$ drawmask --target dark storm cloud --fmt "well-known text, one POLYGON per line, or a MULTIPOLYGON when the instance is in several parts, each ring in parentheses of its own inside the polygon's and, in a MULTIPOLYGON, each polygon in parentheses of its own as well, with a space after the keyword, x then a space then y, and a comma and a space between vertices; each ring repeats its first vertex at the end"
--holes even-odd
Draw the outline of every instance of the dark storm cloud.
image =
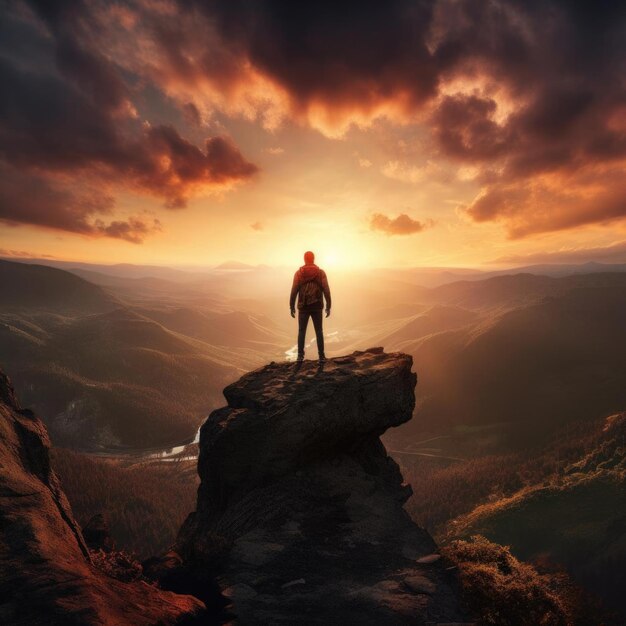
POLYGON ((26 224, 90 236, 107 236, 124 240, 134 243, 141 243, 146 236, 161 229, 158 220, 134 217, 123 220, 115 219, 106 223, 101 217, 112 215, 115 203, 112 197, 93 190, 77 194, 40 176, 22 172, 10 166, 0 166, 0 222, 10 225, 26 224))
POLYGON ((421 232, 432 225, 432 221, 421 222, 410 217, 406 214, 401 214, 394 218, 392 218, 380 213, 374 213, 370 220, 370 229, 374 231, 379 231, 389 235, 408 235, 421 232))
MULTIPOLYGON (((600 189, 597 203, 579 200, 592 194, 592 185, 583 188, 569 177, 580 171, 601 170, 596 180, 601 184, 612 178, 611 168, 622 168, 626 155, 626 83, 626 4, 607 0, 594 3, 559 0, 520 0, 512 2, 473 0, 458 2, 454 0, 423 1, 298 3, 288 0, 178 1, 183 12, 195 9, 220 36, 221 55, 228 51, 230 78, 247 62, 288 92, 296 112, 309 106, 326 106, 328 119, 342 121, 342 116, 375 113, 378 103, 397 104, 408 121, 421 107, 432 108, 431 126, 441 155, 478 168, 482 194, 467 210, 473 220, 502 220, 515 236, 626 217, 626 199, 615 190, 600 189), (572 215, 538 219, 532 204, 513 204, 515 198, 530 197, 526 186, 538 187, 531 200, 546 200, 543 213, 553 211, 558 176, 580 198, 572 202, 572 215)), ((162 44, 180 53, 173 39, 162 44)))
POLYGON ((183 104, 181 108, 184 118, 190 124, 198 127, 202 125, 202 120, 200 112, 196 105, 191 102, 183 104))
POLYGON ((137 120, 130 99, 130 93, 118 68, 92 45, 97 21, 91 9, 93 3, 32 1, 32 6, 47 28, 47 36, 24 10, 24 5, 19 5, 21 13, 7 14, 7 21, 13 20, 22 33, 22 47, 17 56, 11 49, 0 49, 0 160, 5 162, 4 178, 9 167, 30 182, 20 195, 14 184, 3 191, 0 218, 13 224, 27 223, 85 234, 103 235, 138 242, 159 225, 139 218, 116 220, 110 192, 86 196, 78 190, 86 178, 93 188, 99 183, 106 186, 120 185, 164 199, 168 208, 184 207, 189 197, 199 190, 226 187, 232 183, 250 178, 257 170, 228 139, 219 136, 208 138, 202 148, 182 137, 172 125, 152 125, 137 120), (47 48, 54 54, 54 65, 42 63, 41 52, 47 48), (97 216, 110 214, 110 221, 105 222, 97 216), (34 63, 24 52, 33 50, 34 63))
POLYGON ((252 176, 258 169, 246 160, 232 143, 221 137, 209 138, 203 150, 180 136, 174 127, 164 125, 140 128, 124 133, 123 122, 105 114, 98 104, 71 84, 57 77, 19 71, 0 60, 0 82, 5 87, 0 95, 0 155, 14 165, 39 168, 50 171, 75 172, 101 167, 110 175, 165 199, 169 207, 182 207, 195 185, 210 184, 220 185, 252 176))
POLYGON ((86 169, 165 199, 168 207, 179 208, 198 187, 224 185, 251 177, 256 170, 229 141, 213 137, 201 148, 181 137, 173 126, 142 127, 133 117, 133 85, 149 81, 177 100, 186 120, 198 127, 212 107, 222 107, 227 114, 264 117, 270 107, 268 127, 285 114, 330 134, 344 132, 351 122, 366 124, 381 113, 404 123, 429 123, 438 155, 475 168, 481 193, 464 210, 473 221, 501 221, 513 237, 626 218, 626 196, 622 182, 626 149, 626 3, 604 0, 595 3, 565 0, 421 0, 296 2, 292 0, 173 0, 130 2, 113 5, 130 13, 134 25, 103 37, 112 5, 96 0, 30 0, 29 5, 45 26, 52 46, 54 73, 42 59, 45 42, 33 40, 31 48, 39 60, 35 67, 25 62, 25 38, 15 41, 0 69, 2 84, 11 87, 0 94, 0 152, 18 167, 76 174, 86 169), (121 37, 131 38, 133 47, 108 45, 121 37), (141 52, 122 58, 120 51, 134 48, 141 52))
POLYGON ((475 221, 503 221, 512 237, 626 218, 626 190, 622 182, 626 152, 626 85, 623 78, 626 67, 626 16, 624 3, 532 2, 508 3, 450 3, 443 21, 448 23, 436 53, 450 76, 482 75, 493 81, 490 87, 506 90, 510 112, 498 120, 496 100, 486 95, 452 95, 441 100, 433 116, 433 128, 443 153, 457 161, 478 166, 482 190, 466 212, 475 221))
POLYGON ((434 131, 440 146, 448 155, 459 159, 482 162, 494 159, 504 154, 509 150, 514 139, 510 132, 493 121, 492 117, 497 107, 495 100, 469 95, 456 95, 443 98, 434 115, 433 124, 434 131))
POLYGON ((28 0, 28 3, 47 26, 55 41, 55 57, 59 71, 93 99, 104 110, 113 110, 121 106, 128 96, 128 91, 114 64, 98 51, 90 45, 98 28, 98 24, 88 2, 81 0, 28 0))
POLYGON ((415 105, 434 95, 437 84, 437 67, 426 43, 433 7, 430 0, 391 0, 384 2, 373 0, 349 1, 295 2, 287 0, 234 0, 227 2, 194 0, 190 2, 179 0, 179 5, 184 12, 192 6, 215 26, 224 46, 235 56, 243 56, 264 74, 288 90, 297 106, 303 106, 315 101, 343 106, 347 104, 368 108, 402 93, 415 105))

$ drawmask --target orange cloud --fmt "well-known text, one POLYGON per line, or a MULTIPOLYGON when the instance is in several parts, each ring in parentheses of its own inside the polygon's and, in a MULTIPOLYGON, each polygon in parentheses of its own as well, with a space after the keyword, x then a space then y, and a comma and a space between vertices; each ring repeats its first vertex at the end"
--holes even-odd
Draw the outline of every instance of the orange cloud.
POLYGON ((623 166, 606 169, 591 165, 571 173, 560 173, 535 176, 531 182, 525 179, 509 182, 502 180, 486 185, 470 205, 465 208, 467 215, 476 222, 499 221, 505 225, 510 238, 517 239, 538 233, 569 229, 595 223, 607 223, 626 218, 626 185, 623 166))
MULTIPOLYGON (((321 9, 318 4, 276 0, 205 2, 201 0, 165 0, 118 4, 20 1, 5 13, 19 34, 20 46, 0 49, 1 110, 7 112, 0 123, 0 158, 34 174, 55 171, 77 180, 85 173, 164 199, 169 208, 183 207, 190 196, 230 187, 253 176, 258 169, 219 131, 201 147, 183 136, 172 122, 141 128, 138 111, 151 108, 150 98, 142 91, 148 86, 164 100, 176 102, 186 123, 196 129, 222 125, 224 115, 253 121, 272 131, 288 120, 314 128, 331 137, 346 137, 352 127, 366 128, 382 117, 397 125, 425 126, 412 140, 423 164, 442 159, 458 164, 460 177, 480 185, 481 193, 466 209, 473 222, 501 221, 513 237, 622 219, 626 129, 623 123, 624 14, 620 3, 581 4, 553 1, 524 3, 391 0, 386 3, 349 0, 321 9), (40 21, 26 33, 23 25, 26 5, 40 21)), ((398 181, 418 182, 422 166, 391 155, 382 173, 398 181)), ((162 119, 160 107, 155 105, 156 119, 162 119)))
POLYGON ((406 214, 401 214, 394 218, 392 218, 380 213, 374 213, 370 220, 370 230, 382 232, 389 236, 394 235, 408 235, 418 233, 432 226, 433 223, 430 219, 425 222, 421 222, 410 217, 406 214))

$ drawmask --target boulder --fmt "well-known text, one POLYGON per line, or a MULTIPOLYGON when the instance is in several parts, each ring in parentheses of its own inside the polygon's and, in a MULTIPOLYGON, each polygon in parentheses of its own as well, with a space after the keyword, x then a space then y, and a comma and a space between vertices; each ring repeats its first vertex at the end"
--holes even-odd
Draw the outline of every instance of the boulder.
POLYGON ((413 523, 402 506, 412 492, 378 437, 387 430, 410 420, 414 409, 416 377, 410 356, 401 353, 385 354, 380 347, 329 360, 323 367, 309 361, 302 364, 274 363, 246 375, 223 391, 229 405, 211 413, 200 432, 198 472, 201 480, 196 511, 189 516, 179 534, 177 549, 190 569, 217 573, 239 624, 416 624, 463 621, 455 575, 444 559, 418 561, 439 551, 427 532, 413 523))
POLYGON ((104 514, 98 513, 90 518, 82 529, 82 535, 87 545, 90 550, 101 550, 105 552, 110 552, 114 546, 107 520, 105 518, 104 514))

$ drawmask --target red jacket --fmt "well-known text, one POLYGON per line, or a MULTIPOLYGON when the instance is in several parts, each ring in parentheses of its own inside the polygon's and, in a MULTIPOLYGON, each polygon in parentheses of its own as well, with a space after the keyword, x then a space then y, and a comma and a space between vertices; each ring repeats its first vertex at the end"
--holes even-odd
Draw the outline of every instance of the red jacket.
POLYGON ((295 306, 296 296, 298 296, 298 309, 302 311, 321 310, 325 307, 322 297, 325 299, 327 309, 331 308, 331 296, 327 278, 324 271, 314 264, 308 264, 299 268, 294 277, 290 297, 290 309, 294 310, 295 306), (319 299, 312 304, 305 304, 303 301, 303 294, 305 289, 312 289, 306 285, 311 283, 319 289, 319 299))

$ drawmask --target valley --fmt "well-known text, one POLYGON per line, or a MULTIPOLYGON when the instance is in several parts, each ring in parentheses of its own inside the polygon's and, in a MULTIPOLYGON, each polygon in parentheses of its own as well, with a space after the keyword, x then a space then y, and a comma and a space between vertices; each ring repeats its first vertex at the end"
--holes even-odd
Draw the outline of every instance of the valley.
MULTIPOLYGON (((418 380, 414 419, 385 433, 383 441, 414 491, 405 508, 444 545, 479 534, 510 547, 514 555, 548 569, 564 567, 577 581, 618 611, 624 610, 618 594, 619 563, 623 562, 623 458, 623 418, 605 421, 626 408, 626 272, 615 271, 545 274, 513 273, 488 277, 428 275, 429 286, 417 284, 410 272, 329 272, 334 308, 324 326, 330 358, 377 345, 411 355, 418 380), (582 506, 586 512, 576 524, 573 520, 582 506)), ((228 266, 204 272, 106 271, 82 267, 61 269, 0 261, 0 288, 11 296, 0 301, 0 364, 8 372, 25 404, 43 416, 55 446, 52 458, 81 525, 104 509, 110 518, 112 533, 119 546, 143 557, 167 549, 196 496, 197 431, 208 414, 225 403, 221 390, 245 373, 269 363, 294 360, 295 326, 286 306, 291 272, 280 268, 228 266)), ((310 330, 306 356, 315 357, 315 343, 310 330)))

